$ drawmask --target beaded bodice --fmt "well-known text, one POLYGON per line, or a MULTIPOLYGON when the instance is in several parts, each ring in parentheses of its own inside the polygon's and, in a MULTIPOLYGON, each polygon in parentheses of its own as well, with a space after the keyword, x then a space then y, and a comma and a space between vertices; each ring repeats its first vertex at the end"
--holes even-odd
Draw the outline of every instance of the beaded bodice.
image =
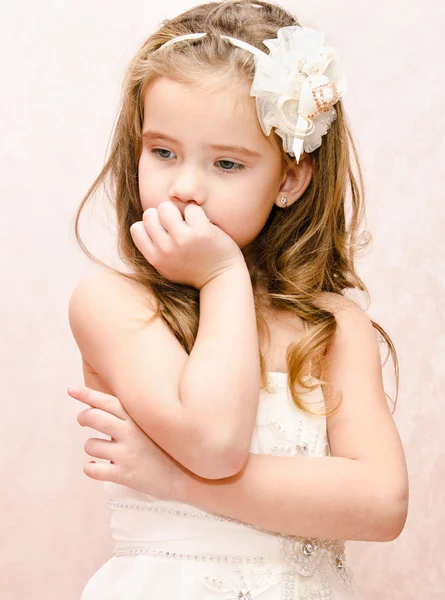
MULTIPOLYGON (((209 570, 202 580, 203 585, 216 593, 216 598, 250 600, 262 595, 265 590, 275 586, 282 586, 281 600, 292 600, 298 588, 298 598, 318 600, 332 600, 342 597, 355 598, 353 591, 352 574, 345 561, 344 541, 296 537, 271 533, 232 519, 198 510, 192 506, 169 501, 162 501, 117 484, 104 482, 112 511, 111 528, 115 544, 114 553, 116 557, 141 554, 208 564, 209 570), (333 589, 340 584, 343 595, 335 595, 333 589)), ((306 413, 294 404, 287 386, 287 373, 268 372, 269 379, 273 392, 261 390, 258 411, 250 449, 252 453, 287 456, 300 455, 311 457, 322 457, 330 454, 324 411, 323 395, 320 387, 304 394, 303 399, 312 412, 322 412, 319 416, 306 413)))

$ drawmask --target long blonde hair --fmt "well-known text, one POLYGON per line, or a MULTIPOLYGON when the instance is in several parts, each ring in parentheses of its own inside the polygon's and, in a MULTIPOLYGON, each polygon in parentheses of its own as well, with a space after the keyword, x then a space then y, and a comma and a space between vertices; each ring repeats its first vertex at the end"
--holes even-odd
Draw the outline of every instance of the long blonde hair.
MULTIPOLYGON (((195 288, 166 280, 147 262, 133 243, 129 226, 143 218, 138 186, 138 164, 140 152, 145 88, 157 77, 164 76, 214 90, 230 75, 250 85, 253 79, 255 67, 252 55, 221 40, 220 33, 241 39, 267 52, 262 40, 276 37, 278 28, 300 24, 295 18, 280 6, 261 1, 228 1, 202 4, 170 20, 164 21, 159 29, 145 41, 130 64, 124 79, 121 107, 114 131, 110 153, 105 165, 84 198, 76 214, 75 233, 80 246, 90 258, 109 269, 144 285, 157 302, 156 314, 165 320, 187 353, 191 352, 196 338, 199 320, 199 292, 195 288), (119 255, 131 272, 122 273, 96 259, 86 248, 79 234, 79 218, 86 203, 99 188, 111 184, 117 219, 119 255), (181 35, 202 32, 209 34, 199 41, 174 45, 156 52, 166 41, 181 35)), ((256 309, 259 336, 269 335, 267 324, 259 309, 262 301, 257 289, 259 283, 267 290, 272 307, 293 313, 311 325, 303 336, 287 348, 287 357, 289 387, 296 406, 308 412, 300 392, 313 389, 321 379, 311 384, 305 376, 308 364, 320 365, 337 327, 334 314, 315 305, 317 295, 324 291, 342 294, 350 287, 368 293, 354 266, 354 257, 358 248, 366 245, 359 233, 364 211, 362 171, 341 101, 336 104, 337 117, 325 136, 320 147, 312 153, 314 169, 312 181, 302 196, 285 211, 274 205, 264 227, 254 241, 255 261, 250 270, 256 309)), ((398 384, 398 363, 394 346, 388 334, 376 323, 371 322, 386 343, 394 362, 396 377, 396 401, 398 384)), ((267 388, 267 373, 260 349, 261 385, 267 388)), ((283 165, 296 169, 296 161, 283 151, 283 165)))

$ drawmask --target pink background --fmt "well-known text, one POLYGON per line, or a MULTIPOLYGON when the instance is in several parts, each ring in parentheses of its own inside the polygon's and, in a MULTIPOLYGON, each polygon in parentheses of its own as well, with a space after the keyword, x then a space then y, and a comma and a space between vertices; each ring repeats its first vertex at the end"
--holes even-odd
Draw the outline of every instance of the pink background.
MULTIPOLYGON (((88 578, 108 559, 112 546, 108 531, 109 514, 101 484, 86 477, 81 469, 89 459, 82 446, 93 430, 82 430, 75 419, 82 407, 65 394, 67 384, 82 382, 80 358, 68 327, 67 303, 76 282, 94 269, 73 242, 72 219, 77 205, 102 166, 119 98, 119 86, 126 64, 144 38, 165 18, 192 6, 191 2, 150 3, 146 0, 57 2, 3 2, 0 11, 0 52, 2 88, 0 99, 1 281, 0 312, 2 320, 1 351, 2 386, 0 529, 0 598, 7 600, 77 600, 88 578)), ((445 532, 445 412, 443 408, 445 336, 443 305, 445 275, 443 241, 445 230, 443 192, 444 122, 443 33, 445 26, 445 3, 433 0, 427 2, 304 1, 283 3, 297 13, 303 24, 327 31, 327 41, 338 49, 350 85, 345 102, 358 141, 367 183, 367 225, 374 237, 372 249, 358 265, 373 297, 369 314, 386 328, 398 346, 401 370, 400 398, 395 418, 405 447, 410 477, 410 509, 404 533, 392 544, 349 542, 349 558, 364 600, 437 599, 445 597, 445 559, 442 542, 445 532)), ((105 260, 113 260, 113 224, 98 201, 83 224, 89 246, 105 260)), ((394 392, 388 375, 388 393, 394 392)))

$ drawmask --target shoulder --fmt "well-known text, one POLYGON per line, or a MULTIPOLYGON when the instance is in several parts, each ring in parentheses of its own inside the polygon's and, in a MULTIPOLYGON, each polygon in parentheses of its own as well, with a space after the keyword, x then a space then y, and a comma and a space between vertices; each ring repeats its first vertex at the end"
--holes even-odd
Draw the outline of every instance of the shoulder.
POLYGON ((354 371, 358 374, 365 367, 376 375, 381 372, 381 359, 377 333, 367 313, 352 299, 339 294, 323 292, 317 299, 316 304, 334 315, 337 327, 327 349, 325 356, 325 365, 331 368, 331 376, 336 370, 338 375, 354 371))
POLYGON ((371 320, 367 314, 354 300, 343 295, 330 292, 323 292, 318 295, 315 303, 321 308, 330 312, 334 315, 339 331, 352 328, 357 327, 369 330, 373 329, 371 320))
POLYGON ((330 292, 321 292, 317 297, 315 303, 321 308, 333 313, 336 318, 341 316, 346 312, 356 312, 366 314, 363 310, 353 299, 341 294, 330 292))
POLYGON ((369 361, 376 368, 380 368, 380 352, 377 333, 369 316, 353 299, 339 294, 324 292, 317 298, 316 303, 319 307, 329 311, 334 315, 336 322, 336 328, 327 350, 326 359, 337 359, 341 356, 344 362, 355 360, 369 361))
POLYGON ((102 303, 110 303, 118 301, 125 298, 133 301, 139 303, 143 302, 144 304, 148 302, 155 307, 154 299, 153 295, 148 288, 136 280, 130 279, 122 274, 113 272, 101 271, 85 278, 76 286, 70 298, 70 305, 90 301, 102 303))
POLYGON ((72 292, 69 302, 69 318, 72 329, 76 329, 87 325, 92 319, 101 321, 112 316, 114 318, 138 315, 146 317, 155 312, 156 308, 155 299, 149 290, 141 283, 114 272, 100 271, 81 280, 72 292))

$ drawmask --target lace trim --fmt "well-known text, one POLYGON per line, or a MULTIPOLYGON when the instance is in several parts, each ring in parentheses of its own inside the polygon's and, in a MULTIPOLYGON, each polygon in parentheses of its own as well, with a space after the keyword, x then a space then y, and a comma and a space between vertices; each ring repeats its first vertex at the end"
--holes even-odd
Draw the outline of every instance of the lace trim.
POLYGON ((188 518, 194 518, 204 520, 217 521, 242 525, 247 528, 258 529, 255 525, 249 524, 235 519, 204 512, 196 511, 186 511, 175 509, 170 509, 149 505, 151 504, 139 503, 131 503, 115 500, 109 500, 108 504, 111 508, 118 509, 132 509, 140 511, 144 511, 158 514, 171 516, 171 515, 188 518))
POLYGON ((157 548, 141 547, 133 547, 129 548, 122 548, 113 551, 114 556, 142 555, 146 554, 150 555, 183 560, 221 563, 260 564, 268 562, 269 558, 260 556, 245 556, 208 554, 184 553, 175 552, 163 550, 157 548))

